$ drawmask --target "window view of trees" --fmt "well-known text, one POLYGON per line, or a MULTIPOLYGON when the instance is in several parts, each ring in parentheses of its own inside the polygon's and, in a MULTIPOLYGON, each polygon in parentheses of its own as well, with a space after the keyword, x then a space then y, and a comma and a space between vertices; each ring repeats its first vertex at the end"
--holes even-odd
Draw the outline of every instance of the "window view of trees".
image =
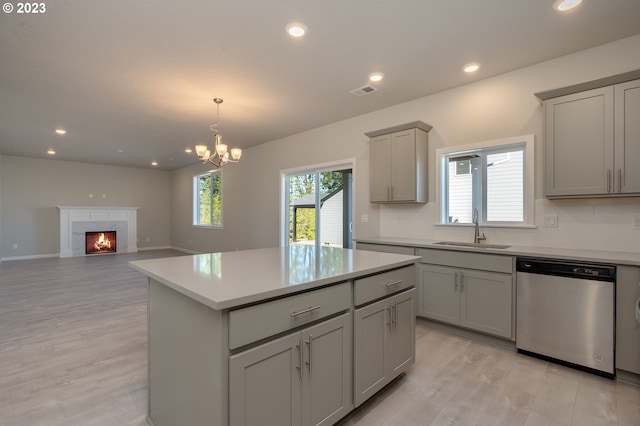
POLYGON ((315 238, 315 173, 311 173, 289 177, 289 206, 290 212, 289 229, 290 241, 313 241, 315 238), (304 208, 301 200, 305 200, 304 208), (297 206, 295 206, 297 200, 297 206))
POLYGON ((222 226, 222 178, 220 170, 195 177, 196 195, 197 195, 196 206, 197 216, 194 217, 194 224, 206 226, 222 226))
MULTIPOLYGON (((319 179, 318 186, 320 194, 321 207, 324 199, 343 187, 343 171, 329 171, 317 173, 306 173, 289 177, 289 237, 290 243, 307 243, 316 241, 316 179, 319 179)), ((342 221, 342 216, 337 220, 342 221)))

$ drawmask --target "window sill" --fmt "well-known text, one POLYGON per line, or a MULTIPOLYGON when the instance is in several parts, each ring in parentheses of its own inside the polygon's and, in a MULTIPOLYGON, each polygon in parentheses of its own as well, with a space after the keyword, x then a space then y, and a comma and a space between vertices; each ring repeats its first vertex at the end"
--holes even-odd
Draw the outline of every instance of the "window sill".
POLYGON ((191 226, 196 229, 200 229, 217 230, 222 230, 223 228, 222 226, 218 226, 202 225, 195 225, 195 224, 191 226))
MULTIPOLYGON (((479 224, 479 228, 494 228, 517 229, 535 229, 538 227, 534 224, 483 224, 479 224)), ((476 226, 472 224, 462 223, 438 223, 434 226, 451 227, 472 228, 476 226)))

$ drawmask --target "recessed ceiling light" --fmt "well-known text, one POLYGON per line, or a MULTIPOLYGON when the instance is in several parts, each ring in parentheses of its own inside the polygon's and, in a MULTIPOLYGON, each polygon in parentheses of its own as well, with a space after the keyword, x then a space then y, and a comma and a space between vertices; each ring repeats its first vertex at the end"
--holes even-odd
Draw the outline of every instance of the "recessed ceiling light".
POLYGON ((56 129, 55 132, 56 133, 60 135, 63 135, 67 133, 66 130, 62 129, 56 129))
POLYGON ((55 155, 56 153, 57 152, 53 149, 51 148, 47 150, 47 153, 50 155, 55 155))
POLYGON ((122 153, 125 152, 121 149, 116 149, 116 152, 118 153, 122 153))
POLYGON ((583 0, 556 0, 555 4, 554 2, 553 8, 559 11, 566 11, 574 8, 578 6, 582 1, 583 0))
POLYGON ((158 164, 158 162, 156 161, 152 161, 151 165, 153 166, 157 166, 158 164))
POLYGON ((286 32, 291 36, 297 38, 304 36, 307 30, 307 28, 304 24, 296 22, 292 22, 286 26, 286 32))
POLYGON ((476 63, 470 63, 466 65, 463 68, 466 73, 472 73, 478 70, 480 66, 476 63))
POLYGON ((381 81, 384 77, 384 74, 382 73, 373 73, 369 75, 369 80, 373 82, 377 82, 381 81))
POLYGON ((192 149, 190 148, 186 148, 185 151, 185 153, 192 153, 192 149))

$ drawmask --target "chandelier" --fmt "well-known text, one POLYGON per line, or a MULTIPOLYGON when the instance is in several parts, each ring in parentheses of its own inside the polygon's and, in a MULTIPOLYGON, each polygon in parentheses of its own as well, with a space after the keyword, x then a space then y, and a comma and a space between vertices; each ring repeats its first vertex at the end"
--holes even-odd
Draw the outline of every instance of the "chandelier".
POLYGON ((210 126, 211 131, 214 132, 214 142, 213 155, 206 145, 195 145, 196 154, 203 164, 210 163, 217 167, 220 167, 230 162, 239 162, 243 151, 239 148, 233 148, 229 150, 227 145, 222 143, 222 137, 218 128, 220 120, 219 117, 219 111, 220 105, 224 100, 220 98, 214 98, 213 100, 217 106, 217 123, 210 126))

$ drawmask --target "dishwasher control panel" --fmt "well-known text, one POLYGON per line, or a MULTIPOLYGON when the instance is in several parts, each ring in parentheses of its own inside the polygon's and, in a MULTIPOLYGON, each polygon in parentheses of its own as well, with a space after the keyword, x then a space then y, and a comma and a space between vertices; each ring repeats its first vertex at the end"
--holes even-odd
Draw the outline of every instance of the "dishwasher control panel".
POLYGON ((547 275, 554 275, 577 278, 586 278, 601 281, 615 281, 616 277, 616 270, 615 266, 603 265, 597 265, 560 261, 523 258, 518 258, 516 268, 518 272, 522 272, 547 275))

